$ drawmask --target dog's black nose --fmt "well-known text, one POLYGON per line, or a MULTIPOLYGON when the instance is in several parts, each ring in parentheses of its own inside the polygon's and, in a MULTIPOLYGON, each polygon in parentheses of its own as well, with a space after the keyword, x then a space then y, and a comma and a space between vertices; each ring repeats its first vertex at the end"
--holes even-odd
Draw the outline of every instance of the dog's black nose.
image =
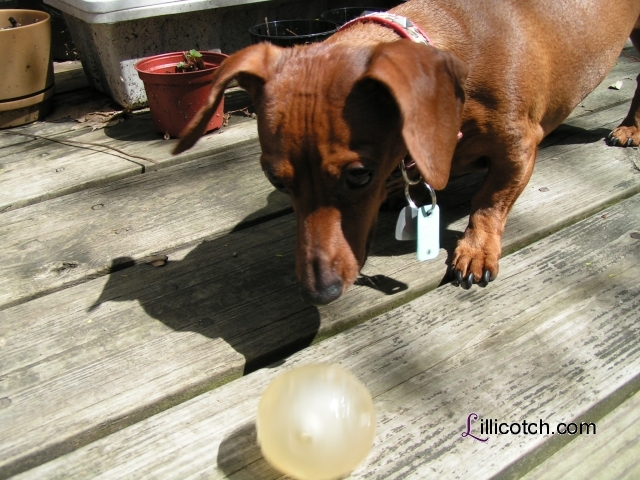
POLYGON ((318 291, 309 291, 303 287, 301 290, 301 296, 305 302, 314 306, 326 305, 340 297, 342 293, 342 282, 339 278, 336 282, 318 291))

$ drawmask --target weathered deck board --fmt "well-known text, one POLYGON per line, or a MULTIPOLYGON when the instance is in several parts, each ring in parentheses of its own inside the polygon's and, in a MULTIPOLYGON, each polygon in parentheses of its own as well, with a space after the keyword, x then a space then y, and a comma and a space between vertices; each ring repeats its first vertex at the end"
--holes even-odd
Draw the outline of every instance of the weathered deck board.
POLYGON ((117 153, 106 152, 103 148, 92 146, 70 148, 66 145, 45 140, 35 140, 12 146, 2 160, 2 174, 0 184, 0 211, 7 212, 31 204, 66 195, 70 193, 141 173, 144 167, 139 162, 131 161, 125 156, 117 153))
MULTIPOLYGON (((250 143, 203 159, 147 175, 142 175, 5 213, 0 218, 0 236, 11 240, 0 253, 0 309, 19 303, 108 272, 113 259, 127 256, 137 262, 152 254, 166 253, 183 246, 224 235, 243 221, 276 214, 289 210, 288 200, 273 190, 264 177, 258 164, 259 150, 257 143, 250 143)), ((610 149, 602 144, 602 137, 625 116, 627 105, 621 105, 576 119, 560 128, 548 141, 553 147, 540 149, 538 166, 548 161, 560 163, 565 156, 600 155, 594 162, 594 169, 605 169, 609 151, 622 163, 628 157, 640 162, 637 149, 610 149)), ((453 182, 443 197, 450 197, 449 206, 453 207, 461 201, 455 198, 464 184, 477 185, 477 177, 453 182)), ((605 172, 610 187, 627 180, 633 184, 636 177, 630 171, 617 178, 605 172)), ((598 202, 599 192, 593 191, 593 199, 586 204, 588 213, 592 201, 598 202)), ((582 158, 576 158, 575 169, 584 169, 582 158)), ((544 194, 550 196, 561 194, 560 187, 544 194)), ((545 183, 554 182, 555 174, 538 187, 551 187, 545 183)), ((464 203, 459 212, 460 216, 466 215, 468 207, 464 203)))
POLYGON ((604 479, 610 480, 617 479, 627 479, 631 480, 640 478, 640 433, 637 427, 640 422, 640 393, 637 393, 597 423, 597 436, 579 436, 543 463, 528 473, 522 480, 544 480, 577 478, 604 479))
POLYGON ((149 112, 133 115, 120 124, 95 131, 86 128, 54 134, 40 131, 49 127, 39 122, 28 127, 12 129, 11 133, 0 131, 0 138, 12 137, 6 141, 6 145, 11 147, 11 153, 3 158, 3 173, 0 179, 0 210, 9 211, 73 192, 112 182, 117 179, 135 175, 186 162, 195 158, 208 157, 213 154, 225 151, 257 138, 255 120, 234 118, 230 126, 205 136, 192 153, 176 156, 170 154, 171 145, 176 140, 164 141, 153 130, 149 112), (60 152, 54 158, 65 158, 65 171, 79 172, 74 175, 64 174, 60 176, 56 168, 63 168, 43 160, 51 160, 49 156, 34 156, 33 151, 42 148, 46 152, 60 152), (24 178, 35 179, 25 188, 24 178), (20 142, 23 149, 15 147, 20 142))
MULTIPOLYGON (((0 152, 4 153, 0 173, 0 212, 5 212, 99 185, 107 184, 115 180, 155 170, 224 151, 257 138, 255 120, 237 115, 232 115, 227 126, 204 137, 191 153, 173 157, 170 152, 175 140, 166 141, 154 131, 149 110, 128 114, 121 123, 93 131, 89 125, 74 121, 89 113, 99 111, 104 107, 108 110, 117 110, 108 97, 90 88, 75 89, 80 85, 76 70, 56 72, 56 82, 61 85, 53 99, 52 113, 42 121, 8 130, 0 130, 0 152), (26 184, 25 177, 33 180, 26 184)), ((231 89, 226 96, 232 109, 247 105, 247 96, 239 94, 238 89, 231 89)))
POLYGON ((0 236, 8 240, 0 253, 2 260, 0 283, 0 305, 19 303, 57 289, 109 272, 113 259, 126 256, 140 262, 144 257, 226 234, 244 219, 257 215, 267 215, 291 208, 286 197, 275 192, 265 179, 258 164, 259 146, 252 144, 219 154, 199 163, 191 163, 165 171, 131 178, 109 185, 86 190, 28 207, 4 213, 0 218, 0 236))
MULTIPOLYGON (((640 223, 640 195, 605 210, 606 217, 598 214, 503 259, 501 280, 485 290, 464 290, 446 285, 390 312, 296 354, 282 368, 262 369, 25 473, 17 478, 206 478, 263 479, 280 477, 262 459, 255 441, 254 419, 257 401, 271 378, 290 366, 312 362, 339 362, 362 380, 372 392, 377 409, 378 427, 374 447, 366 462, 353 473, 352 478, 424 478, 431 475, 446 478, 518 476, 527 471, 512 469, 551 443, 560 446, 559 435, 486 435, 487 444, 461 437, 470 412, 502 422, 548 422, 553 433, 558 422, 595 422, 600 433, 611 422, 605 415, 640 389, 640 284, 636 281, 640 262, 640 240, 632 235, 640 223)), ((631 424, 619 438, 621 448, 631 448, 640 436, 631 424)), ((637 418, 624 404, 619 414, 626 420, 637 418)), ((586 437, 575 440, 590 445, 601 438, 586 437)), ((477 422, 472 432, 480 436, 477 422)))
MULTIPOLYGON (((0 420, 6 427, 0 434, 0 468, 21 468, 59 455, 241 375, 287 353, 388 310, 437 286, 444 273, 445 250, 435 262, 417 263, 410 242, 396 242, 392 237, 394 217, 382 215, 373 253, 364 271, 369 275, 386 275, 376 280, 379 290, 364 286, 354 287, 336 303, 316 310, 301 302, 293 271, 293 215, 286 216, 203 243, 179 257, 175 254, 164 269, 142 266, 127 269, 0 311, 0 336, 3 340, 0 396, 12 399, 11 407, 0 411, 0 420)), ((638 150, 606 147, 596 134, 585 131, 565 138, 561 143, 544 149, 530 186, 512 211, 504 239, 505 250, 511 251, 640 190, 640 175, 630 159, 638 150)), ((158 180, 154 202, 144 203, 148 190, 136 196, 134 188, 123 189, 121 203, 132 202, 160 228, 139 238, 137 245, 148 249, 160 235, 164 246, 175 237, 184 242, 193 230, 180 230, 206 209, 184 207, 184 202, 177 203, 185 221, 167 229, 165 211, 153 212, 154 203, 163 198, 171 204, 180 200, 185 189, 203 199, 188 183, 174 189, 164 171, 154 174, 158 180)), ((86 229, 73 237, 65 230, 67 223, 47 224, 45 213, 14 229, 11 238, 28 249, 13 263, 24 269, 33 255, 26 238, 38 238, 38 233, 27 232, 29 223, 42 224, 53 246, 75 241, 89 249, 92 232, 106 224, 81 217, 86 229), (25 230, 27 237, 19 239, 17 232, 25 230)), ((464 228, 468 197, 454 192, 441 196, 445 244, 450 249, 455 234, 464 228)), ((124 255, 136 245, 135 229, 114 234, 113 229, 124 228, 126 224, 108 225, 112 241, 118 242, 121 235, 132 235, 123 245, 124 255)), ((90 192, 79 208, 100 216, 113 199, 106 198, 102 210, 90 211, 97 198, 90 192)), ((252 188, 250 184, 214 185, 206 188, 228 188, 227 199, 252 188)), ((218 172, 236 165, 236 159, 219 164, 218 172)), ((205 170, 184 177, 195 180, 209 173, 205 170)), ((140 176, 124 183, 149 181, 140 176)), ((80 267, 61 269, 72 275, 80 267)), ((4 214, 8 218, 29 209, 4 214)), ((225 215, 222 207, 213 216, 225 215)), ((122 210, 113 208, 114 219, 122 210)))
POLYGON ((68 61, 66 62, 54 62, 55 84, 56 93, 58 94, 79 89, 84 88, 89 86, 89 82, 85 74, 80 61, 68 61))

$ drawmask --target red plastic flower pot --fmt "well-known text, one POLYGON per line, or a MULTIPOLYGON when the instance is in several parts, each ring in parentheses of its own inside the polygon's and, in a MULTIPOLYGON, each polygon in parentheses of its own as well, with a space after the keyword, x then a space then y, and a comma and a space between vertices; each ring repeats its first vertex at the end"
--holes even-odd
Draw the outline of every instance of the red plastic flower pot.
MULTIPOLYGON (((210 92, 212 78, 215 70, 227 56, 221 53, 201 52, 206 68, 198 71, 175 73, 175 66, 184 59, 181 51, 154 56, 144 59, 135 64, 135 68, 144 84, 154 126, 157 132, 174 137, 178 137, 200 108, 205 104, 210 92)), ((207 126, 207 132, 220 128, 223 122, 223 114, 224 102, 223 100, 207 126)))

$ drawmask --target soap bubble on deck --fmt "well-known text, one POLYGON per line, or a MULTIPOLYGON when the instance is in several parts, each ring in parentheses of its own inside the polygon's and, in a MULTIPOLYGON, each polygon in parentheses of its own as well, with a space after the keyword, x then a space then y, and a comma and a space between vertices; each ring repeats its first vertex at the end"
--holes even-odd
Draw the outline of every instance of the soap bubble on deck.
POLYGON ((339 478, 348 474, 362 462, 369 452, 373 444, 376 423, 373 403, 370 392, 355 376, 338 365, 320 364, 311 364, 294 368, 281 374, 270 383, 259 402, 256 423, 258 439, 264 458, 280 472, 302 480, 326 480, 339 478))

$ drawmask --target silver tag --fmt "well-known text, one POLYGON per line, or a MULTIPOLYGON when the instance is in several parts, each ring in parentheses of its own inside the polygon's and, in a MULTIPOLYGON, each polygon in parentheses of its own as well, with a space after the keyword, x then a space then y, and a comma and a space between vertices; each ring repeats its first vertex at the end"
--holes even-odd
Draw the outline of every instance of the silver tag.
POLYGON ((436 258, 439 254, 440 245, 439 240, 439 235, 440 231, 439 224, 439 208, 437 204, 432 208, 426 207, 422 207, 418 209, 417 230, 417 257, 419 261, 423 261, 436 258))

